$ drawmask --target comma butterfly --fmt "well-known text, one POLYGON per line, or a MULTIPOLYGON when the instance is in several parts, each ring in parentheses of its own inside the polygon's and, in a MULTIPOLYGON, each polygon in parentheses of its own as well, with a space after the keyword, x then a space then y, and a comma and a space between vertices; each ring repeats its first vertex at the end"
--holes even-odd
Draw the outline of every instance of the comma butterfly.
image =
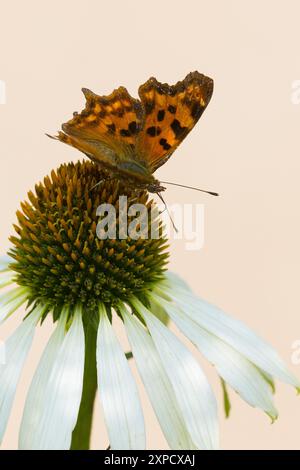
POLYGON ((187 75, 185 79, 172 86, 158 82, 155 78, 151 78, 139 88, 139 94, 140 100, 132 98, 125 87, 120 87, 107 96, 98 96, 86 88, 82 89, 86 99, 86 108, 80 113, 74 113, 73 118, 62 126, 63 132, 59 132, 55 138, 78 149, 114 176, 137 188, 146 189, 150 192, 159 193, 165 189, 152 174, 171 157, 174 151, 192 129, 201 116, 211 98, 213 91, 213 80, 195 71, 187 75))

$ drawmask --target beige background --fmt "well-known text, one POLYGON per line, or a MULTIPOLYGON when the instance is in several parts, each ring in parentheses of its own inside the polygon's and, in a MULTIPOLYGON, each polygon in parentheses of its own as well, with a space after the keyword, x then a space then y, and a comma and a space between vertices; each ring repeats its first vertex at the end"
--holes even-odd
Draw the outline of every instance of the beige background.
MULTIPOLYGON (((160 81, 175 82, 196 68, 216 80, 214 97, 200 122, 169 162, 159 170, 158 177, 220 191, 222 197, 217 199, 175 188, 167 189, 167 202, 205 202, 205 246, 200 252, 186 252, 183 242, 172 242, 171 268, 188 280, 198 294, 222 307, 253 327, 276 347, 295 373, 300 377, 300 365, 291 365, 291 344, 300 337, 299 299, 300 233, 299 210, 300 187, 299 183, 300 157, 299 131, 300 107, 291 103, 291 82, 300 78, 299 31, 300 4, 298 0, 230 1, 174 0, 80 1, 62 0, 18 2, 1 0, 0 79, 5 80, 7 88, 7 105, 0 105, 1 205, 1 252, 9 247, 8 238, 19 203, 34 184, 62 162, 79 159, 79 152, 44 137, 45 132, 54 133, 73 111, 82 109, 84 101, 80 90, 83 85, 101 94, 109 92, 118 85, 124 85, 135 95, 138 85, 154 74, 160 81)), ((276 402, 281 415, 273 426, 263 413, 249 407, 231 391, 233 409, 230 420, 223 419, 220 386, 213 369, 202 361, 219 398, 222 444, 224 449, 300 449, 300 399, 290 387, 278 384, 276 402)), ((37 360, 51 328, 49 324, 38 332, 19 390, 2 448, 15 449, 24 396, 37 360)), ((165 448, 165 444, 149 404, 145 398, 149 448, 165 448)), ((107 440, 98 409, 93 434, 93 447, 105 446, 107 440)), ((0 331, 1 340, 13 329, 19 320, 15 315, 0 331)))

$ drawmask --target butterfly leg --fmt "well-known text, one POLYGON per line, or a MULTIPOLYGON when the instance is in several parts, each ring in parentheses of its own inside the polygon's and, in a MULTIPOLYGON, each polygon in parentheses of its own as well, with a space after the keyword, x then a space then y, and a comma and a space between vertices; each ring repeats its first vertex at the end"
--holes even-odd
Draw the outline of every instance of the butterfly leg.
POLYGON ((164 211, 166 210, 168 214, 171 221, 173 227, 176 233, 178 233, 178 230, 171 216, 170 212, 166 203, 162 196, 158 191, 157 193, 156 193, 163 203, 165 207, 164 211))
POLYGON ((162 215, 166 210, 166 206, 164 209, 159 212, 159 215, 162 215))
POLYGON ((104 179, 102 179, 94 185, 90 190, 91 191, 97 187, 104 181, 106 180, 104 179))

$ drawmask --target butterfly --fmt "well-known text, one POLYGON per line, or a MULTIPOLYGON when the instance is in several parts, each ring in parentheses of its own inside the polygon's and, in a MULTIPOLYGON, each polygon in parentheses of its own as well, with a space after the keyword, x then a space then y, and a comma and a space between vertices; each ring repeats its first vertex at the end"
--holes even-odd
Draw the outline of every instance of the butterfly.
POLYGON ((72 146, 81 151, 93 161, 98 164, 110 174, 136 189, 145 189, 153 193, 159 193, 165 189, 153 175, 156 170, 166 162, 198 121, 210 101, 213 91, 213 80, 196 71, 187 75, 184 80, 178 82, 174 85, 160 83, 153 77, 139 87, 138 91, 140 99, 132 98, 125 87, 120 87, 107 96, 100 96, 85 88, 82 89, 86 99, 86 108, 80 113, 75 112, 72 119, 62 125, 62 130, 54 138, 72 146))

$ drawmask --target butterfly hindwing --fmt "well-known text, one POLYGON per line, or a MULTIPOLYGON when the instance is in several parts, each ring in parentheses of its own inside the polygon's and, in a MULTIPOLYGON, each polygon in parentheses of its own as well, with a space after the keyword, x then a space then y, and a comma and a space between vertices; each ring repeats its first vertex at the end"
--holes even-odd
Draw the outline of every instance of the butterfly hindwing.
POLYGON ((152 171, 154 171, 166 161, 198 121, 209 102, 213 91, 213 80, 197 72, 194 72, 187 75, 185 79, 172 86, 158 82, 155 78, 151 78, 143 85, 139 89, 139 95, 145 111, 145 118, 142 132, 138 135, 137 148, 138 153, 143 155, 148 162, 152 171))

